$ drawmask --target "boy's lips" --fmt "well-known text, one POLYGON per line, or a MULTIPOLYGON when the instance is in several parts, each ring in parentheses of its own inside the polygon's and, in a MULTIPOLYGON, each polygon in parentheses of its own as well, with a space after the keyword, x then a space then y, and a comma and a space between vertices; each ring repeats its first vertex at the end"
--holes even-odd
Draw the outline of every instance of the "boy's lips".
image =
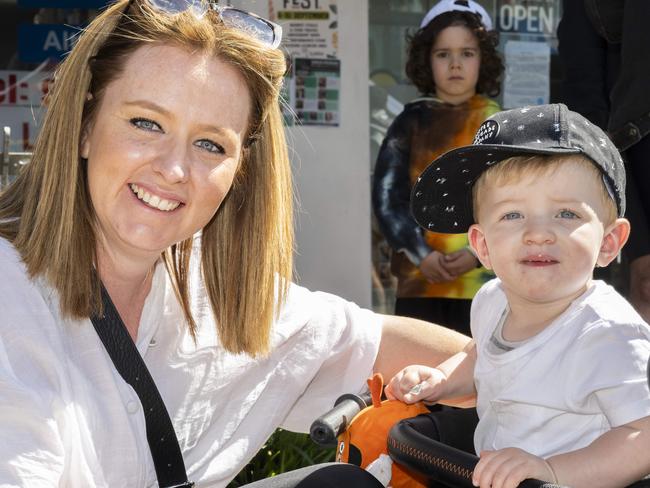
POLYGON ((554 265, 560 262, 552 256, 546 254, 538 253, 536 254, 530 254, 521 259, 520 263, 529 266, 540 267, 554 265))

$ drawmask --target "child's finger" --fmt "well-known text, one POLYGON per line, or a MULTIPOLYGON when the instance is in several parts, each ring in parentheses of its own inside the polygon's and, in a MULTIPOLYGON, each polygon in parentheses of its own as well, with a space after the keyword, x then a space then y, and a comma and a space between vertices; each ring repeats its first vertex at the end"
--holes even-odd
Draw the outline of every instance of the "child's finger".
POLYGON ((472 476, 472 485, 479 487, 491 487, 493 475, 500 463, 496 460, 499 451, 481 451, 479 461, 475 467, 472 476))
POLYGON ((414 403, 424 399, 432 393, 432 386, 428 382, 424 381, 413 386, 404 396, 406 403, 414 403))

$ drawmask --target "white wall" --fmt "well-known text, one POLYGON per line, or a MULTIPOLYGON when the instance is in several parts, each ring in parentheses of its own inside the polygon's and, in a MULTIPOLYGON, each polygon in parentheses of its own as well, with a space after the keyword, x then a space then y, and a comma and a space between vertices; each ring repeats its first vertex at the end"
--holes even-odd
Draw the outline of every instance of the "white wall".
MULTIPOLYGON (((293 127, 288 129, 298 201, 296 220, 297 249, 296 258, 296 277, 299 284, 311 288, 335 293, 366 307, 371 305, 370 178, 368 82, 368 0, 338 0, 339 36, 339 57, 341 61, 340 127, 293 127)), ((268 14, 268 2, 252 0, 241 4, 262 15, 268 14)))
POLYGON ((292 158, 299 203, 297 218, 297 250, 296 259, 297 281, 307 287, 333 292, 368 308, 371 304, 370 178, 368 83, 368 19, 367 0, 339 0, 339 55, 341 62, 340 127, 302 127, 289 129, 290 142, 295 152, 292 158))

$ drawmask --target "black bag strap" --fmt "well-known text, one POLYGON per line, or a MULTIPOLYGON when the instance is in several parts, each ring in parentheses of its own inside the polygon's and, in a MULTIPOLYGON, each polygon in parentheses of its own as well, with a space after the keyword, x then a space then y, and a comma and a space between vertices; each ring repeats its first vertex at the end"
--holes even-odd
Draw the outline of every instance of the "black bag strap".
POLYGON ((194 486, 194 482, 188 482, 186 471, 179 444, 170 418, 156 385, 104 286, 102 285, 102 298, 104 313, 103 317, 90 317, 94 327, 117 370, 125 381, 131 385, 137 394, 144 410, 147 438, 155 467, 159 488, 190 488, 194 486))

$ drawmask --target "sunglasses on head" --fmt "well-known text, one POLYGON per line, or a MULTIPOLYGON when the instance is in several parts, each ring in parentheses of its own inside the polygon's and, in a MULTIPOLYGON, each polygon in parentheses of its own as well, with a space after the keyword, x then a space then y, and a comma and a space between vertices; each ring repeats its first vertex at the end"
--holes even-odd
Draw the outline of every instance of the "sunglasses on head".
MULTIPOLYGON (((200 0, 144 0, 153 8, 171 15, 178 14, 189 10, 198 17, 202 17, 209 11, 216 12, 223 24, 229 27, 241 30, 269 47, 274 49, 279 46, 282 36, 282 27, 253 13, 228 6, 217 5, 214 1, 200 0)), ((130 0, 127 10, 134 1, 130 0)))

